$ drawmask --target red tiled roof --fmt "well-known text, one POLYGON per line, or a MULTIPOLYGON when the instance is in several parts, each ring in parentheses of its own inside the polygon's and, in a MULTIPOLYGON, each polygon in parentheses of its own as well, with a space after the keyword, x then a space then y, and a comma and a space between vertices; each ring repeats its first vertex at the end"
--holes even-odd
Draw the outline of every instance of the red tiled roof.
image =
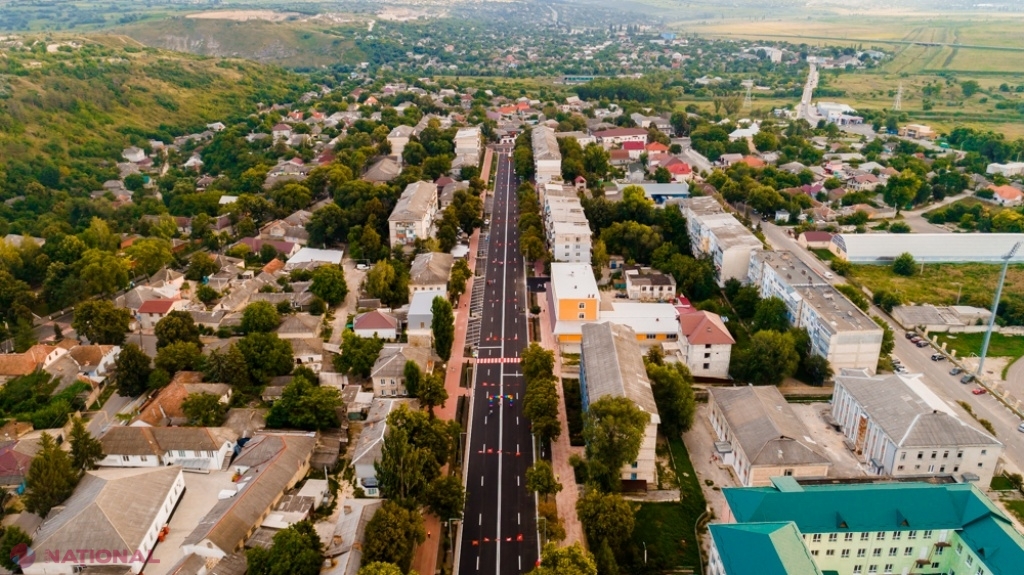
POLYGON ((679 318, 682 331, 688 342, 695 345, 730 345, 736 343, 718 315, 705 311, 698 311, 682 315, 679 318))
POLYGON ((760 168, 765 166, 765 162, 759 158, 754 157, 749 155, 744 157, 741 161, 749 166, 753 168, 760 168))
POLYGON ((652 142, 646 146, 647 151, 652 152, 666 152, 669 148, 663 144, 659 142, 652 142))
POLYGON ((142 303, 138 311, 140 313, 162 314, 166 314, 170 312, 176 300, 167 300, 148 300, 142 303))
POLYGON ((397 328, 397 319, 385 313, 376 310, 364 314, 355 319, 354 325, 354 329, 362 330, 373 329, 393 329, 397 328))
POLYGON ((628 150, 618 149, 620 150, 611 150, 609 153, 609 158, 614 160, 615 159, 629 159, 629 154, 628 150))
POLYGON ((1012 201, 1021 199, 1024 195, 1020 190, 1009 185, 994 186, 990 186, 988 188, 994 192, 994 194, 1007 201, 1012 201))
POLYGON ((832 234, 828 232, 822 231, 808 231, 801 234, 807 242, 827 242, 831 240, 832 234))
POLYGON ((666 164, 664 166, 671 174, 675 174, 684 175, 692 173, 692 170, 690 166, 684 162, 678 162, 674 163, 666 164))
POLYGON ((629 141, 631 142, 624 142, 622 145, 622 149, 627 150, 644 150, 644 142, 629 141))

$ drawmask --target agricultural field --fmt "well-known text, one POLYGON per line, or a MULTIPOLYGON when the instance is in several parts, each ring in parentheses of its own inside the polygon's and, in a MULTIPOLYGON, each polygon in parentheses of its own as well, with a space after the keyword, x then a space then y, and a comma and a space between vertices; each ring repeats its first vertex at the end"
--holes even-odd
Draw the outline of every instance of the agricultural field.
MULTIPOLYGON (((848 277, 853 283, 865 287, 873 292, 886 291, 897 294, 906 303, 942 305, 955 305, 959 291, 961 304, 987 308, 991 307, 992 299, 1001 269, 998 264, 926 264, 923 271, 908 278, 894 274, 889 266, 879 265, 855 265, 848 277)), ((1024 265, 1013 265, 1009 268, 1003 295, 1024 293, 1024 265)))

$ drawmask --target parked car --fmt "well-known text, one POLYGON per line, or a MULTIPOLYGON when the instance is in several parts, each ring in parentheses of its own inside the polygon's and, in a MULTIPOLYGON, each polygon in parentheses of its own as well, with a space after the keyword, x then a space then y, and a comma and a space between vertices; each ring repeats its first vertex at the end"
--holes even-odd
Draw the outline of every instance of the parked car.
POLYGON ((897 373, 907 373, 908 371, 906 367, 901 365, 900 365, 895 368, 895 369, 897 373))
POLYGON ((965 374, 959 381, 963 384, 968 384, 970 383, 974 380, 974 376, 971 374, 965 374))
POLYGON ((949 374, 954 376, 958 375, 963 372, 963 369, 957 366, 957 367, 952 368, 949 373, 949 374))
POLYGON ((369 269, 369 265, 361 263, 356 265, 356 269, 362 271, 369 269))
POLYGON ((926 340, 922 339, 916 342, 915 341, 915 345, 920 348, 927 347, 930 343, 926 340))
POLYGON ((905 334, 905 338, 909 340, 910 339, 914 339, 912 338, 918 337, 915 331, 907 331, 905 334))
POLYGON ((615 296, 615 298, 620 299, 628 299, 628 294, 624 293, 616 293, 615 296))
POLYGON ((933 353, 931 356, 931 360, 934 361, 944 361, 947 357, 940 353, 933 353))
POLYGON ((1020 432, 1024 432, 1024 423, 1022 423, 1018 426, 1017 430, 1020 432))
POLYGON ((923 340, 921 337, 916 335, 913 335, 910 339, 911 343, 915 344, 923 340))
POLYGON ((984 388, 979 387, 972 390, 972 394, 977 395, 981 395, 986 393, 986 389, 984 388))

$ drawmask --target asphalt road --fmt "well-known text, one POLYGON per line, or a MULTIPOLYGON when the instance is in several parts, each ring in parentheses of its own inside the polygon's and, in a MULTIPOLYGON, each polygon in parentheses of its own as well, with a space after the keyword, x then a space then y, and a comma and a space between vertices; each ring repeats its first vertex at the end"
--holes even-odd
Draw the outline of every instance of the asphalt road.
MULTIPOLYGON (((1005 445, 1004 458, 1019 471, 1024 469, 1024 433, 1016 431, 1022 420, 1018 416, 989 394, 973 395, 970 390, 977 388, 976 384, 960 384, 960 377, 950 375, 949 371, 953 365, 950 361, 931 361, 930 356, 936 350, 931 347, 918 348, 904 337, 904 330, 873 305, 868 313, 884 318, 895 334, 895 348, 892 355, 899 358, 910 374, 921 374, 924 383, 959 414, 962 420, 980 429, 973 417, 960 407, 957 402, 963 401, 970 405, 974 414, 979 418, 990 420, 996 432, 996 438, 1005 445)), ((762 221, 761 228, 769 244, 776 250, 788 250, 811 268, 823 274, 828 270, 827 266, 789 237, 785 229, 762 221)), ((836 275, 829 281, 834 284, 845 283, 845 279, 836 275)))
POLYGON ((481 333, 468 436, 468 462, 465 474, 467 497, 456 567, 459 575, 482 574, 510 575, 528 572, 534 568, 539 554, 535 496, 526 490, 525 471, 534 462, 533 439, 521 405, 525 390, 518 361, 528 342, 526 318, 525 264, 519 252, 517 190, 519 183, 507 153, 496 153, 497 165, 493 211, 491 215, 484 304, 481 320, 481 333))

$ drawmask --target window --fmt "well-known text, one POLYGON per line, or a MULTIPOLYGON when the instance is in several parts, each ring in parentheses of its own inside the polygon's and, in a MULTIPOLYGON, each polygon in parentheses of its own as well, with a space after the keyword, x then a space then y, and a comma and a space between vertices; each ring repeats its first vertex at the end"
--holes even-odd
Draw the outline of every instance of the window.
POLYGON ((929 539, 931 538, 933 533, 932 530, 925 530, 923 533, 923 538, 925 539, 929 539))
POLYGON ((916 530, 912 530, 908 532, 908 540, 915 540, 917 537, 917 532, 916 530))
POLYGON ((931 454, 931 459, 936 459, 937 455, 937 451, 933 451, 931 454))
POLYGON ((933 473, 935 469, 935 466, 933 465, 929 465, 928 468, 928 473, 933 473))
MULTIPOLYGON (((784 476, 790 477, 788 476, 793 476, 793 469, 785 469, 784 472, 784 476)), ((830 540, 832 540, 831 537, 830 535, 830 540)))
POLYGON ((973 555, 968 555, 968 556, 965 563, 967 564, 965 565, 971 566, 973 563, 973 555))
POLYGON ((981 462, 980 461, 977 465, 977 467, 981 468, 982 466, 983 468, 983 463, 981 462))
POLYGON ((874 548, 872 552, 872 557, 881 557, 882 555, 882 548, 874 548))
POLYGON ((945 465, 941 465, 939 469, 940 474, 945 472, 945 465))
POLYGON ((178 450, 178 456, 180 457, 184 457, 186 456, 186 452, 183 450, 178 450))
POLYGON ((830 535, 829 533, 828 541, 831 542, 836 542, 838 539, 838 534, 836 533, 831 533, 830 535))
POLYGON ((707 359, 711 357, 711 354, 709 353, 705 353, 704 356, 705 359, 707 359))
POLYGON ((578 319, 585 319, 585 314, 583 313, 579 313, 578 315, 578 319))
POLYGON ((943 459, 947 459, 949 456, 949 451, 947 450, 943 452, 943 459))
POLYGON ((954 472, 958 472, 959 470, 959 465, 955 465, 953 470, 954 472))
POLYGON ((940 546, 935 549, 935 555, 942 555, 945 548, 940 546))
POLYGON ((861 548, 857 550, 857 558, 861 558, 866 556, 866 549, 862 548, 861 548))
POLYGON ((921 466, 919 465, 915 465, 914 468, 916 470, 920 470, 921 466))
POLYGON ((907 556, 911 556, 913 553, 913 547, 906 547, 904 551, 904 555, 907 556))
POLYGON ((648 340, 652 340, 656 339, 656 334, 646 334, 646 339, 648 340))
POLYGON ((893 564, 885 564, 884 571, 884 573, 889 574, 891 574, 893 570, 893 564))
POLYGON ((903 534, 899 531, 894 531, 893 534, 893 540, 900 540, 902 535, 903 534))
POLYGON ((817 543, 821 542, 821 534, 813 534, 812 537, 812 542, 817 543))
POLYGON ((985 455, 987 454, 987 450, 986 449, 982 449, 981 451, 981 455, 985 455))
POLYGON ((126 462, 130 461, 130 456, 126 455, 123 455, 122 458, 122 460, 126 462))
POLYGON ((866 532, 862 532, 860 538, 861 541, 868 541, 870 537, 870 534, 866 532))
POLYGON ((889 551, 889 556, 892 557, 898 556, 898 548, 896 547, 891 547, 889 551))
POLYGON ((578 309, 585 309, 586 304, 584 303, 586 302, 580 302, 578 305, 578 309))
POLYGON ((701 365, 703 365, 703 369, 706 370, 710 369, 710 365, 709 363, 705 363, 701 365))
POLYGON ((869 575, 877 573, 877 565, 873 564, 869 566, 868 571, 869 575))
POLYGON ((826 551, 826 556, 834 556, 834 549, 829 549, 827 550, 826 551))
POLYGON ((860 565, 855 565, 853 571, 853 575, 857 575, 862 573, 862 566, 860 565))
POLYGON ((904 468, 904 466, 903 465, 899 465, 897 468, 898 471, 902 471, 904 468))
POLYGON ((958 555, 962 554, 963 547, 964 546, 960 543, 957 544, 956 552, 958 555))
POLYGON ((904 461, 906 456, 906 452, 901 452, 900 456, 900 460, 903 461, 904 461))
POLYGON ((817 549, 811 551, 812 556, 818 556, 819 552, 817 549))
POLYGON ((984 571, 983 567, 979 567, 976 572, 976 575, 984 575, 984 571))
POLYGON ((631 465, 632 468, 634 469, 638 468, 638 462, 634 461, 631 465))
POLYGON ((961 450, 960 449, 957 453, 957 458, 962 458, 963 456, 963 451, 961 450))
POLYGON ((148 457, 144 455, 142 456, 140 456, 140 461, 145 462, 149 461, 148 460, 148 457))
POLYGON ((849 549, 845 549, 841 550, 841 558, 848 558, 849 556, 849 549))
POLYGON ((886 537, 886 533, 884 532, 877 532, 876 535, 876 540, 883 541, 886 537))
POLYGON ((924 452, 918 452, 917 457, 918 461, 919 460, 923 459, 924 452))
POLYGON ((854 538, 853 533, 846 533, 844 537, 844 540, 848 542, 854 541, 853 540, 854 538))

